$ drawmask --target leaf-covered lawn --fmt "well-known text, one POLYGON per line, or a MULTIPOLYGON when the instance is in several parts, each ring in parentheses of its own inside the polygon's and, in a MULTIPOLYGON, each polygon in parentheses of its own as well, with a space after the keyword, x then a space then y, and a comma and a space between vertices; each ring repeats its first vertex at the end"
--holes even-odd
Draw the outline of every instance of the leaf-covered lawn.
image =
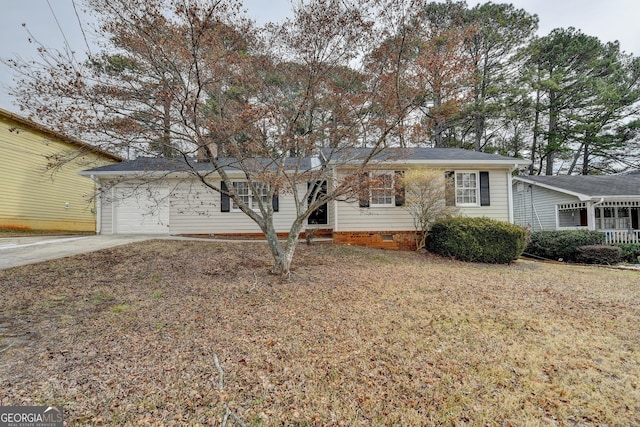
POLYGON ((319 244, 300 246, 289 280, 268 275, 271 262, 265 243, 152 241, 0 272, 0 405, 62 404, 69 425, 220 425, 227 410, 248 425, 348 425, 640 425, 640 272, 519 261, 511 265, 466 264, 418 254, 319 244), (222 393, 218 390, 219 373, 213 361, 216 354, 224 372, 222 393))

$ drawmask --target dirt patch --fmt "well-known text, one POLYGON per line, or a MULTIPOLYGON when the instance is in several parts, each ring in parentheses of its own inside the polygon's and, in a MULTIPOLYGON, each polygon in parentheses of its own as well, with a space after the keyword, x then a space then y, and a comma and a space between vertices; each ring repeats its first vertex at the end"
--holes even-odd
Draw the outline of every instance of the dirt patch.
POLYGON ((0 290, 4 298, 0 315, 0 405, 62 404, 71 425, 219 425, 228 409, 247 425, 599 425, 632 425, 640 423, 640 273, 519 261, 509 266, 459 263, 425 255, 329 245, 300 245, 289 279, 270 276, 271 261, 265 243, 154 241, 139 243, 45 263, 0 271, 0 290), (217 355, 224 373, 222 392, 213 356, 217 355))

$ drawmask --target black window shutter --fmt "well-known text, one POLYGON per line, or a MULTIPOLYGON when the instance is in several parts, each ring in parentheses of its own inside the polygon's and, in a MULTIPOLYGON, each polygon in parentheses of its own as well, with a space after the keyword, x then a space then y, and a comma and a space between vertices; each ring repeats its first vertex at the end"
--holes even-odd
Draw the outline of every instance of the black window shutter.
POLYGON ((370 206, 369 193, 369 186, 365 183, 368 179, 368 172, 363 172, 361 175, 359 193, 359 207, 363 208, 367 208, 370 206))
POLYGON ((228 194, 227 193, 228 189, 226 183, 223 181, 221 181, 220 190, 221 188, 221 194, 220 192, 221 198, 221 212, 230 212, 230 199, 228 194))
POLYGON ((445 206, 456 206, 455 199, 455 182, 454 171, 445 171, 445 206))
POLYGON ((489 178, 489 171, 480 171, 480 196, 481 206, 490 206, 490 201, 489 178))
POLYGON ((277 191, 273 193, 272 200, 272 204, 273 212, 278 212, 279 210, 279 197, 277 191))
POLYGON ((404 175, 404 171, 395 171, 395 178, 394 182, 395 188, 395 206, 403 206, 405 203, 405 188, 403 180, 404 175))

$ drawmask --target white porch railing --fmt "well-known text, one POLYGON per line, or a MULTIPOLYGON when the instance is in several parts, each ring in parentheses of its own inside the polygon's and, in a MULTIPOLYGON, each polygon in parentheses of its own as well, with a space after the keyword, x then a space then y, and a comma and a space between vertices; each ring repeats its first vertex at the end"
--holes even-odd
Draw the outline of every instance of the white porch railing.
POLYGON ((607 244, 624 243, 640 243, 640 230, 600 230, 605 234, 606 242, 607 244))

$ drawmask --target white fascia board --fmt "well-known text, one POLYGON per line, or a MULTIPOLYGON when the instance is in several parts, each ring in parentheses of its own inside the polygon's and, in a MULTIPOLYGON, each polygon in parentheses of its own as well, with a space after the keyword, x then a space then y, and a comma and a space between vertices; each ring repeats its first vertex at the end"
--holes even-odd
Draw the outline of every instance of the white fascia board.
POLYGON ((605 202, 618 202, 635 201, 639 201, 640 199, 640 195, 617 195, 613 196, 609 195, 610 196, 592 196, 591 200, 593 201, 597 201, 602 200, 605 202))

